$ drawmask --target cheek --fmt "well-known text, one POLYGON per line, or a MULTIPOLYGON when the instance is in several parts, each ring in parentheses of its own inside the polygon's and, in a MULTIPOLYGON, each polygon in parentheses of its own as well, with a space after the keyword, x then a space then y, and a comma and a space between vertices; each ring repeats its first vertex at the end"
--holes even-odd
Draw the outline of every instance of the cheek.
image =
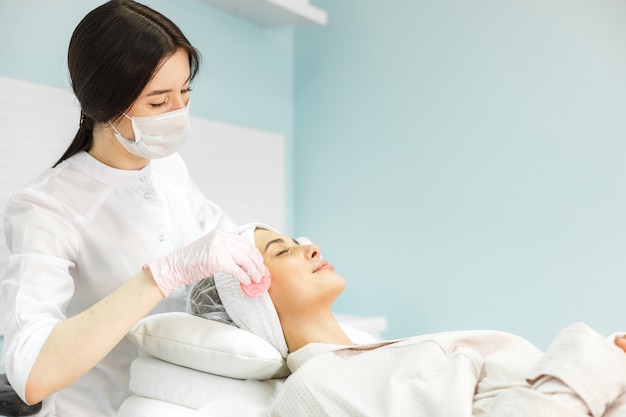
POLYGON ((272 283, 276 282, 277 285, 284 286, 291 285, 291 282, 296 281, 301 274, 301 266, 296 262, 289 258, 279 259, 281 260, 264 261, 272 277, 272 283))
POLYGON ((302 276, 302 271, 286 263, 281 263, 281 267, 267 265, 272 277, 272 282, 268 292, 277 310, 283 313, 291 311, 306 300, 309 292, 306 287, 306 281, 302 276))
POLYGON ((266 263, 271 276, 271 283, 270 287, 268 291, 275 303, 282 298, 282 294, 289 291, 286 287, 288 287, 288 275, 286 271, 282 267, 275 264, 270 263, 266 263))
POLYGON ((132 129, 132 125, 130 120, 123 116, 122 117, 115 126, 122 136, 128 139, 133 140, 135 139, 134 133, 132 129))
POLYGON ((279 316, 286 314, 291 314, 294 309, 294 304, 296 305, 299 303, 297 299, 298 298, 297 294, 294 294, 290 287, 279 285, 273 281, 268 291, 270 297, 279 316))
POLYGON ((290 297, 294 297, 297 293, 298 286, 294 284, 294 280, 288 278, 284 275, 271 270, 270 269, 271 277, 271 283, 270 287, 268 291, 270 295, 273 299, 281 299, 290 297))

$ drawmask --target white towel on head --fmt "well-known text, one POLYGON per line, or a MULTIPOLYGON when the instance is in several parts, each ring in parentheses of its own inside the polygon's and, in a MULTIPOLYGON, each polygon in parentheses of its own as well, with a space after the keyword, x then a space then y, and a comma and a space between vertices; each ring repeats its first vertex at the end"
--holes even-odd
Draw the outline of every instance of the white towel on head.
MULTIPOLYGON (((258 336, 267 341, 280 352, 283 357, 287 357, 288 351, 278 316, 270 296, 267 292, 257 297, 249 297, 244 294, 238 281, 228 274, 220 273, 214 275, 215 285, 226 312, 237 326, 258 336)), ((264 224, 255 223, 242 226, 237 229, 238 233, 254 242, 254 230, 258 227, 262 227, 272 231, 276 230, 264 224)))

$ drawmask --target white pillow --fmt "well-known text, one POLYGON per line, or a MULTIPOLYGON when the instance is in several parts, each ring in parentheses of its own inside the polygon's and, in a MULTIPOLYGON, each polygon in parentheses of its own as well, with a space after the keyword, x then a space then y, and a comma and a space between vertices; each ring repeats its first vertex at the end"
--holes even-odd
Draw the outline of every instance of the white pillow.
POLYGON ((134 343, 148 353, 162 360, 201 371, 232 378, 261 380, 285 376, 288 372, 285 361, 277 350, 262 338, 236 327, 213 321, 182 312, 167 312, 145 317, 132 328, 128 336, 134 343))
MULTIPOLYGON (((176 404, 195 410, 205 408, 208 413, 195 416, 246 417, 269 417, 268 409, 278 393, 285 379, 255 380, 251 379, 243 380, 226 377, 199 371, 167 362, 151 356, 144 356, 136 359, 131 363, 129 388, 135 394, 139 396, 176 404)), ((167 416, 179 417, 177 413, 143 413, 143 417, 167 416)), ((139 414, 133 414, 134 417, 139 417, 139 414)))

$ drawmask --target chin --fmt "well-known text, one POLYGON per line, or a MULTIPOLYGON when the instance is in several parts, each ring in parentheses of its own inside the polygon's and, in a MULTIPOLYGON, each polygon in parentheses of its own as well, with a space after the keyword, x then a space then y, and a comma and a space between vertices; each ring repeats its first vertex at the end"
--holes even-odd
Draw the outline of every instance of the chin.
POLYGON ((338 281, 339 293, 340 293, 345 289, 346 283, 345 279, 340 275, 337 275, 339 279, 338 281))

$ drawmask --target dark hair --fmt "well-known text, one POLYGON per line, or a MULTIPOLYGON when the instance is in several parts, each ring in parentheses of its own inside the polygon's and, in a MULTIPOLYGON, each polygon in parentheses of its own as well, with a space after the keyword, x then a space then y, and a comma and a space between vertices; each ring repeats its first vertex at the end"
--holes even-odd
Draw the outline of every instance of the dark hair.
POLYGON ((68 65, 73 90, 81 106, 81 113, 79 130, 68 148, 55 165, 81 151, 90 149, 93 141, 93 130, 95 122, 107 122, 123 115, 132 105, 147 84, 158 70, 164 59, 172 55, 180 48, 188 52, 191 72, 190 82, 198 72, 201 57, 198 51, 192 46, 179 28, 170 20, 155 10, 131 0, 112 0, 89 12, 76 27, 71 38, 68 51, 68 65))

